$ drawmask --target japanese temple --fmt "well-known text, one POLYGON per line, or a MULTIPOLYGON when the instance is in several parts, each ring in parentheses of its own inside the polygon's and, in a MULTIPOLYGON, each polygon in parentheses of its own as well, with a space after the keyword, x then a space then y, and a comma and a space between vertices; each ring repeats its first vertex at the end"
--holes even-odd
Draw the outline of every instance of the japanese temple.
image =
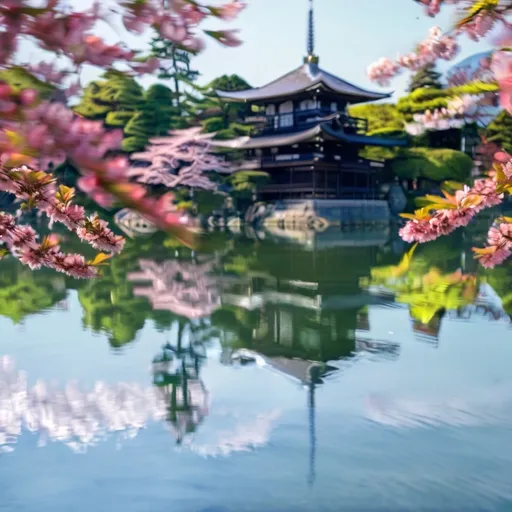
POLYGON ((246 160, 239 166, 240 170, 261 170, 270 174, 271 181, 259 189, 259 198, 268 201, 284 199, 375 199, 379 173, 385 164, 359 157, 359 152, 365 146, 403 146, 407 143, 402 139, 368 136, 367 119, 351 117, 346 112, 350 105, 389 98, 390 94, 368 91, 350 83, 320 68, 314 45, 313 0, 310 0, 307 53, 302 66, 261 87, 235 92, 217 91, 218 96, 230 102, 246 102, 262 113, 245 121, 255 124, 256 132, 253 137, 242 137, 228 141, 215 141, 215 146, 243 152, 246 160))

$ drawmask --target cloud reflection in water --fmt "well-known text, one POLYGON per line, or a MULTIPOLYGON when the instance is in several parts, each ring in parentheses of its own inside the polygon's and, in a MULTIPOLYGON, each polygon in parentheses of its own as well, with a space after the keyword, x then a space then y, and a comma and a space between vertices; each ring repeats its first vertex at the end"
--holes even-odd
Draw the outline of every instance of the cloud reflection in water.
MULTIPOLYGON (((124 440, 133 438, 151 422, 165 422, 169 416, 169 405, 165 395, 156 387, 144 387, 135 383, 107 384, 103 382, 96 382, 91 390, 83 391, 75 382, 70 382, 63 388, 40 381, 30 388, 24 372, 17 370, 12 360, 6 355, 0 358, 0 453, 13 451, 18 438, 26 431, 40 434, 38 445, 43 447, 49 442, 61 442, 77 453, 85 453, 88 448, 113 435, 117 437, 118 448, 124 440)), ((212 440, 201 444, 195 443, 195 435, 186 435, 180 444, 196 454, 207 456, 227 456, 236 452, 248 451, 267 445, 274 420, 280 415, 275 410, 241 421, 237 419, 229 426, 213 432, 212 440)), ((204 396, 192 396, 196 393, 202 393, 202 388, 191 386, 192 401, 204 404, 199 409, 204 418, 208 411, 204 396)), ((168 427, 177 435, 176 426, 169 422, 168 427)))

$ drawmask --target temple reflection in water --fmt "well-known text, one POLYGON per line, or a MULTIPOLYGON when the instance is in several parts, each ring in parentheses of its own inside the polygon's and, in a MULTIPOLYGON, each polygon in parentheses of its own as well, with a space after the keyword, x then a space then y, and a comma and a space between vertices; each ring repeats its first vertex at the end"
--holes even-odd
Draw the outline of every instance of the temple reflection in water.
MULTIPOLYGON (((106 267, 102 279, 89 282, 64 281, 62 277, 44 273, 28 274, 9 261, 0 263, 11 271, 3 274, 4 283, 0 300, 0 313, 18 323, 30 314, 67 308, 76 289, 85 327, 105 334, 116 349, 134 341, 147 320, 154 321, 163 346, 151 364, 153 386, 97 384, 88 392, 69 385, 59 389, 40 383, 30 389, 22 374, 15 372, 5 359, 2 368, 2 395, 11 419, 0 423, 0 444, 7 451, 24 429, 40 432, 47 438, 62 441, 79 452, 112 432, 131 437, 150 421, 164 421, 178 444, 196 447, 195 438, 211 412, 208 387, 201 374, 211 348, 224 365, 258 366, 304 387, 304 406, 308 419, 310 482, 314 481, 316 440, 315 395, 318 386, 340 372, 340 360, 357 357, 391 360, 401 357, 405 343, 421 343, 434 348, 450 341, 442 337, 445 327, 457 328, 456 323, 485 321, 510 325, 510 304, 504 306, 502 288, 510 285, 500 273, 477 282, 469 297, 461 283, 473 283, 472 279, 458 281, 452 276, 470 249, 454 244, 455 250, 425 248, 416 258, 405 287, 395 287, 373 281, 376 268, 398 265, 401 255, 400 246, 389 240, 389 233, 376 232, 366 237, 356 233, 322 232, 284 237, 279 233, 253 233, 252 239, 230 235, 214 250, 196 252, 179 248, 170 249, 153 237, 129 240, 126 249, 106 267), (449 294, 424 288, 425 276, 442 279, 450 275, 449 294), (28 399, 14 412, 11 394, 23 391, 28 399), (11 299, 21 288, 24 294, 20 304, 11 299), (40 411, 51 413, 53 420, 45 423, 40 411)), ((236 442, 225 438, 220 449, 215 443, 200 453, 227 453, 265 444, 274 416, 259 419, 236 434, 236 442)))

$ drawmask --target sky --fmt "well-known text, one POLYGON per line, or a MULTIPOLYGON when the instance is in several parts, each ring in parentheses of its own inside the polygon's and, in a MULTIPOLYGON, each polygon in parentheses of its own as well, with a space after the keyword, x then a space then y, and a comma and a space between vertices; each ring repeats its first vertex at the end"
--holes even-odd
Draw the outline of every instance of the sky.
MULTIPOLYGON (((437 17, 433 19, 425 15, 422 6, 411 0, 315 0, 315 28, 316 50, 322 68, 352 83, 379 91, 395 91, 399 96, 405 91, 409 77, 407 73, 394 80, 389 88, 382 88, 368 80, 366 73, 367 66, 384 55, 393 58, 399 53, 405 53, 426 37, 431 26, 436 25, 447 30, 453 25, 456 11, 452 8, 444 11, 437 17)), ((206 81, 223 74, 238 73, 254 86, 260 86, 299 66, 306 51, 308 0, 252 0, 239 19, 230 24, 239 28, 244 44, 238 48, 222 48, 214 43, 210 44, 205 52, 195 60, 196 68, 202 72, 202 79, 206 81)), ((438 69, 448 69, 451 65, 475 53, 489 49, 490 46, 463 38, 461 54, 451 63, 443 63, 438 69)))
MULTIPOLYGON (((366 75, 367 66, 384 55, 393 58, 399 53, 405 53, 426 37, 430 26, 437 25, 446 30, 450 29, 455 18, 455 8, 445 7, 439 16, 433 19, 426 16, 423 7, 412 0, 315 0, 315 29, 316 51, 323 69, 364 88, 385 92, 395 91, 394 99, 405 93, 410 75, 405 73, 393 81, 389 87, 383 88, 370 82, 366 75)), ((249 5, 236 21, 229 23, 218 20, 209 21, 207 28, 238 28, 244 44, 237 48, 225 48, 209 38, 206 50, 193 60, 193 65, 201 74, 198 83, 205 84, 219 75, 236 73, 245 79, 253 86, 261 86, 301 65, 306 51, 308 0, 247 0, 249 5)), ((148 37, 130 35, 103 25, 98 32, 109 42, 118 42, 120 38, 132 46, 143 49, 147 43, 148 37)), ((443 62, 439 67, 440 72, 471 55, 491 48, 487 43, 475 43, 463 37, 461 52, 452 63, 443 62)), ((86 82, 97 77, 99 73, 97 69, 87 68, 82 75, 82 81, 86 82)), ((93 0, 68 0, 69 4, 80 10, 84 9, 93 0)), ((38 57, 36 49, 27 47, 23 53, 29 61, 38 57)), ((144 78, 143 84, 154 82, 154 78, 144 78)), ((210 0, 210 3, 222 3, 222 0, 210 0)))

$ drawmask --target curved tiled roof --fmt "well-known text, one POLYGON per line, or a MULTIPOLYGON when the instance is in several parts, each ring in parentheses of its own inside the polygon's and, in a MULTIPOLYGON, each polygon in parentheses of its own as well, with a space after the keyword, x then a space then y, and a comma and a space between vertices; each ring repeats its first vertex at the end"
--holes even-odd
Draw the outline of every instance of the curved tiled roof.
POLYGON ((381 99, 390 97, 392 93, 382 93, 366 90, 354 85, 323 70, 315 62, 307 62, 298 68, 271 82, 261 87, 240 91, 233 92, 227 91, 216 91, 219 97, 235 101, 259 101, 282 97, 300 93, 314 88, 321 87, 338 95, 350 97, 350 101, 354 103, 381 99))
POLYGON ((221 148, 240 149, 244 150, 271 147, 286 146, 308 141, 321 134, 328 139, 332 139, 354 144, 391 147, 396 146, 405 146, 409 143, 404 139, 392 138, 386 138, 357 134, 345 133, 342 128, 333 127, 332 120, 320 123, 312 128, 297 132, 284 134, 276 134, 251 137, 246 136, 230 140, 212 140, 212 145, 221 148))

